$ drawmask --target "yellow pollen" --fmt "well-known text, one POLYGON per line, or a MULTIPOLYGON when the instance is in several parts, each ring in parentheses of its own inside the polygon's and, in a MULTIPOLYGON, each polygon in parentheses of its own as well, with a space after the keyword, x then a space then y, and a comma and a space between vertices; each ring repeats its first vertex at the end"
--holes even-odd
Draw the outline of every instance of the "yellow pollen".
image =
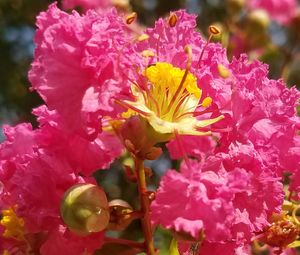
POLYGON ((144 41, 149 39, 149 35, 145 34, 143 34, 137 37, 138 42, 139 41, 144 41))
POLYGON ((24 221, 23 219, 18 217, 15 212, 16 208, 16 206, 15 206, 2 211, 2 218, 0 222, 0 223, 5 229, 4 234, 3 232, 3 237, 8 238, 12 238, 18 240, 24 240, 24 221))
POLYGON ((158 133, 169 134, 205 135, 209 135, 211 132, 201 132, 200 129, 221 120, 223 116, 211 119, 199 120, 194 116, 196 109, 200 106, 207 108, 213 100, 209 97, 205 98, 201 104, 200 102, 202 91, 198 86, 196 77, 190 72, 188 67, 184 70, 165 62, 159 62, 150 66, 143 71, 143 75, 148 79, 148 88, 143 89, 136 84, 132 86, 132 93, 134 97, 134 101, 125 100, 117 102, 131 110, 125 113, 122 117, 131 116, 133 111, 145 118, 149 123, 158 133))
POLYGON ((211 97, 208 97, 204 98, 204 99, 202 103, 202 106, 206 108, 210 106, 212 102, 212 98, 211 97))
POLYGON ((131 109, 126 110, 128 111, 122 113, 121 116, 126 119, 127 119, 137 114, 136 113, 136 112, 131 109))
POLYGON ((149 50, 143 50, 145 51, 141 51, 143 52, 141 53, 143 57, 153 57, 155 55, 153 51, 149 50))

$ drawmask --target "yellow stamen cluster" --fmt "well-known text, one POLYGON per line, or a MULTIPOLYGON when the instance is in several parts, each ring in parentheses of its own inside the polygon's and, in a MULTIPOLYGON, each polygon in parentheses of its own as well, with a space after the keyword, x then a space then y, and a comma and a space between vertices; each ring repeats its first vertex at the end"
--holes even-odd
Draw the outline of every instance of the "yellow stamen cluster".
POLYGON ((198 103, 201 96, 201 91, 198 87, 196 77, 189 73, 187 75, 180 91, 178 91, 177 96, 175 95, 182 80, 184 75, 185 71, 175 67, 168 63, 156 63, 156 65, 151 66, 146 69, 145 75, 152 85, 150 89, 150 93, 158 104, 158 110, 152 99, 146 102, 147 107, 152 110, 164 120, 173 121, 190 108, 194 108, 198 103), (176 110, 177 106, 181 106, 177 111, 176 110))
POLYGON ((133 111, 146 119, 156 132, 164 134, 174 134, 174 133, 190 135, 209 135, 211 132, 203 132, 199 130, 220 120, 223 116, 211 119, 203 120, 197 120, 195 116, 196 109, 200 106, 204 108, 209 107, 212 102, 211 98, 207 97, 200 103, 202 92, 198 86, 196 77, 190 72, 188 67, 183 70, 165 62, 159 62, 150 66, 144 70, 144 76, 147 78, 149 87, 143 90, 137 83, 132 86, 132 92, 136 101, 123 100, 118 102, 122 105, 130 109, 130 115, 133 111))
POLYGON ((4 234, 3 232, 3 237, 8 238, 12 238, 18 240, 24 240, 24 221, 23 219, 18 217, 15 212, 16 208, 16 206, 15 206, 2 211, 2 218, 0 222, 0 223, 5 229, 4 234))

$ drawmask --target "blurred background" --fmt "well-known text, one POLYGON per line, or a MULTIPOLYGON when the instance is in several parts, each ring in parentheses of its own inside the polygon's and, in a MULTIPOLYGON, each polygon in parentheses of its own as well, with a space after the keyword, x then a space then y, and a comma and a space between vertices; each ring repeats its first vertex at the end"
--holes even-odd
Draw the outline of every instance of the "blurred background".
MULTIPOLYGON (((300 86, 300 1, 294 0, 293 4, 289 5, 285 3, 290 1, 272 0, 268 1, 273 4, 269 10, 261 6, 251 6, 250 2, 262 3, 267 1, 225 0, 134 0, 129 1, 119 0, 111 0, 111 6, 122 4, 122 11, 129 13, 133 11, 137 12, 139 21, 144 26, 151 26, 158 17, 168 15, 170 11, 185 8, 190 12, 198 15, 197 24, 200 31, 206 38, 208 34, 207 29, 212 23, 222 29, 222 35, 213 39, 224 45, 228 50, 229 59, 236 57, 245 52, 249 54, 250 59, 258 58, 270 65, 269 77, 276 79, 280 78, 284 79, 288 86, 300 86), (278 2, 284 3, 285 7, 275 6, 278 2)), ((35 18, 40 11, 45 10, 52 1, 48 0, 0 0, 0 125, 7 124, 13 125, 22 122, 30 122, 36 127, 35 120, 30 110, 43 102, 35 92, 30 92, 30 85, 27 78, 27 73, 33 58, 34 46, 33 40, 35 32, 35 18)), ((98 181, 106 191, 110 199, 121 198, 127 201, 134 207, 138 207, 136 185, 128 182, 125 177, 119 161, 114 163, 110 171, 99 171, 96 175, 98 181)), ((150 163, 156 174, 151 181, 151 187, 155 189, 162 174, 175 163, 169 160, 167 155, 163 155, 158 161, 150 163)), ((162 247, 162 254, 168 254, 168 247, 170 235, 161 229, 157 234, 155 239, 158 246, 162 247)), ((120 235, 125 238, 136 239, 141 238, 139 222, 135 222, 120 235)), ((100 254, 116 254, 117 251, 108 251, 100 254)), ((0 131, 0 141, 3 140, 3 135, 0 131)), ((61 6, 61 1, 57 2, 61 6)))

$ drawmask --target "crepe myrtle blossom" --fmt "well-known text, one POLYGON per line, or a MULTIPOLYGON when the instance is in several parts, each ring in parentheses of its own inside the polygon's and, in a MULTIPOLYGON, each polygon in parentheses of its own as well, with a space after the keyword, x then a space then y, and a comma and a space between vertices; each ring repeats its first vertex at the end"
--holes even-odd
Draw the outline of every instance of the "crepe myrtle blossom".
POLYGON ((71 186, 81 183, 95 183, 91 178, 83 178, 76 174, 73 169, 64 153, 59 152, 55 147, 44 146, 42 142, 41 136, 45 135, 45 142, 49 136, 49 131, 42 134, 40 129, 33 130, 30 124, 23 123, 15 127, 6 126, 4 130, 7 140, 1 144, 0 157, 0 174, 2 187, 0 201, 0 207, 2 218, 0 222, 1 242, 0 248, 1 253, 13 254, 16 252, 23 254, 30 252, 40 252, 43 254, 53 254, 53 247, 60 247, 60 254, 68 253, 77 254, 81 254, 88 251, 91 252, 99 248, 103 237, 103 232, 93 233, 87 236, 80 236, 69 230, 61 219, 60 212, 60 206, 61 200, 64 194, 71 186))
POLYGON ((66 132, 74 132, 85 138, 94 139, 101 130, 101 119, 106 116, 113 119, 120 111, 120 107, 116 107, 115 101, 145 118, 155 130, 166 135, 179 134, 190 134, 205 135, 210 134, 206 127, 222 119, 222 114, 208 112, 204 114, 200 113, 211 104, 211 97, 203 97, 195 73, 200 64, 204 65, 208 58, 203 52, 205 43, 195 31, 195 17, 182 11, 175 13, 175 24, 173 19, 167 24, 162 18, 158 21, 154 29, 149 29, 130 44, 126 43, 128 37, 123 20, 119 18, 114 10, 100 16, 91 10, 82 16, 75 12, 70 15, 59 10, 53 3, 47 11, 40 14, 37 20, 38 29, 35 41, 37 45, 35 52, 35 60, 29 75, 33 88, 38 91, 47 104, 50 110, 56 110, 62 119, 66 132), (155 63, 152 56, 152 49, 157 49, 155 63), (176 34, 180 34, 184 40, 176 38, 176 34), (129 96, 129 86, 131 82, 131 96, 129 96), (188 122, 192 128, 186 128, 188 122), (162 84, 158 79, 165 79, 162 84))
POLYGON ((203 136, 211 134, 209 126, 223 119, 221 114, 208 109, 212 102, 209 96, 203 96, 200 83, 196 76, 200 74, 201 66, 205 64, 209 57, 204 47, 210 47, 206 43, 195 30, 196 23, 194 15, 190 15, 183 11, 179 11, 171 14, 169 19, 159 19, 156 23, 154 28, 147 29, 144 34, 137 38, 137 42, 134 46, 135 53, 131 56, 133 67, 138 70, 133 77, 129 77, 132 84, 131 86, 132 98, 124 100, 116 100, 119 104, 130 110, 122 116, 141 115, 157 133, 165 135, 167 140, 174 138, 174 134, 203 136))
POLYGON ((63 154, 65 158, 67 158, 75 173, 86 176, 90 176, 94 172, 99 169, 107 169, 112 162, 119 156, 120 156, 123 150, 123 146, 115 135, 110 132, 101 132, 92 140, 86 138, 74 133, 65 132, 63 118, 54 110, 50 111, 46 106, 41 106, 33 110, 33 112, 37 117, 40 129, 37 132, 37 139, 40 146, 55 152, 59 154, 63 154))
MULTIPOLYGON (((69 14, 58 9, 57 4, 51 4, 47 11, 39 13, 36 24, 38 28, 36 33, 35 40, 36 47, 33 61, 29 76, 33 88, 42 96, 50 110, 55 110, 62 118, 66 132, 74 132, 85 138, 94 139, 101 131, 101 121, 105 115, 114 116, 119 110, 114 103, 114 97, 120 98, 129 91, 129 83, 124 82, 119 86, 124 76, 117 70, 124 57, 130 50, 124 22, 117 14, 114 8, 102 15, 92 10, 81 16, 75 11, 69 14)), ((127 73, 127 60, 122 65, 123 71, 127 73)))
POLYGON ((152 213, 152 220, 154 224, 158 224, 179 234, 188 234, 196 242, 204 241, 212 244, 219 241, 230 246, 234 242, 236 248, 251 242, 251 238, 269 224, 268 219, 274 212, 280 212, 284 196, 280 180, 265 167, 259 155, 251 145, 240 145, 230 147, 229 153, 219 153, 209 157, 202 163, 195 161, 182 165, 180 171, 169 170, 162 179, 155 200, 151 205, 152 213))
MULTIPOLYGON (((295 88, 287 89, 282 81, 275 81, 267 78, 267 67, 256 60, 250 64, 245 56, 229 62, 226 56, 226 50, 220 45, 203 40, 196 30, 195 16, 179 11, 172 13, 168 19, 159 19, 154 26, 138 36, 127 33, 126 22, 119 17, 113 8, 102 15, 89 9, 83 16, 74 11, 69 14, 58 9, 55 3, 38 16, 35 57, 29 75, 32 86, 42 97, 47 105, 33 110, 38 119, 39 127, 35 130, 28 124, 4 128, 7 139, 0 147, 0 173, 2 185, 0 204, 2 215, 0 226, 2 254, 38 250, 42 254, 81 254, 92 253, 103 244, 103 231, 83 236, 69 229, 77 228, 72 219, 62 220, 68 214, 69 204, 61 206, 62 197, 67 201, 74 185, 94 185, 94 180, 88 177, 96 170, 108 167, 111 162, 121 154, 122 148, 119 138, 132 135, 142 143, 144 137, 150 137, 154 142, 171 141, 168 147, 175 158, 184 155, 185 159, 179 172, 170 169, 162 179, 155 200, 151 206, 152 223, 169 229, 179 236, 186 235, 193 244, 188 244, 188 249, 193 249, 194 243, 203 242, 199 255, 212 248, 238 254, 247 254, 248 245, 256 234, 270 225, 269 217, 274 213, 280 213, 284 195, 281 181, 282 173, 288 168, 294 177, 298 176, 298 165, 292 164, 298 157, 296 132, 300 125, 294 110, 300 95, 295 88), (144 127, 142 137, 125 128, 133 124, 144 127), (198 145, 191 136, 206 146, 196 151, 198 145), (174 138, 178 146, 171 148, 174 138), (196 160, 190 161, 187 156, 194 156, 196 160)), ((144 182, 139 188, 140 192, 147 188, 144 176, 143 160, 131 151, 139 168, 139 176, 144 182)), ((143 208, 147 213, 148 200, 141 194, 143 208)), ((210 27, 211 36, 219 32, 216 27, 210 27)), ((144 214, 142 225, 151 226, 144 214)), ((89 226, 95 222, 93 216, 90 222, 83 221, 89 226)), ((80 211, 78 215, 85 217, 86 210, 80 211)), ((152 237, 145 234, 145 239, 151 241, 152 237)), ((121 139, 130 148, 130 142, 121 139)))
POLYGON ((270 17, 279 24, 282 25, 288 25, 294 17, 296 15, 297 5, 297 1, 295 0, 285 0, 281 1, 273 0, 249 0, 251 1, 246 1, 246 3, 249 9, 254 10, 261 9, 267 12, 270 17))
MULTIPOLYGON (((219 151, 226 151, 231 143, 238 141, 242 143, 246 143, 250 142, 260 154, 266 165, 280 176, 285 171, 292 173, 296 173, 299 168, 298 164, 299 152, 296 148, 297 146, 297 132, 300 122, 296 112, 296 108, 299 104, 300 92, 294 87, 288 89, 282 80, 274 80, 267 78, 268 70, 267 66, 257 61, 250 63, 245 55, 237 59, 234 58, 232 62, 226 65, 218 64, 222 59, 217 59, 215 64, 205 66, 206 69, 200 79, 203 95, 209 95, 212 99, 213 105, 210 107, 216 107, 225 117, 225 119, 213 125, 223 131, 220 133, 214 133, 214 139, 209 143, 205 143, 210 149, 207 154, 219 151)), ((193 139, 182 137, 183 150, 194 157, 198 154, 199 148, 193 139)), ((177 158, 182 156, 181 149, 173 142, 167 147, 171 150, 171 155, 177 158)))
MULTIPOLYGON (((140 78, 134 88, 135 101, 129 103, 128 107, 134 108, 149 119, 150 123, 159 130, 155 121, 159 115, 167 120, 172 118, 172 112, 167 111, 170 107, 162 108, 160 100, 165 103, 165 93, 160 93, 160 84, 156 85, 152 79, 164 80, 162 76, 168 73, 168 65, 163 63, 171 63, 182 70, 187 67, 189 68, 190 76, 186 76, 186 85, 196 81, 203 99, 210 98, 210 106, 205 109, 199 100, 198 108, 191 107, 190 113, 181 113, 185 111, 184 105, 178 103, 179 107, 175 108, 175 113, 179 112, 172 121, 179 124, 185 117, 195 116, 199 119, 209 113, 216 117, 223 115, 224 119, 216 122, 211 129, 214 138, 186 136, 181 137, 183 149, 178 145, 176 141, 172 141, 168 147, 172 157, 177 158, 181 156, 183 151, 192 156, 202 154, 196 140, 205 145, 207 155, 215 151, 225 151, 232 142, 248 143, 249 139, 253 145, 261 154, 266 164, 281 176, 284 171, 297 172, 297 164, 286 164, 297 161, 297 150, 289 150, 296 146, 294 141, 299 127, 299 119, 296 113, 296 108, 299 103, 300 93, 295 87, 287 88, 282 80, 273 80, 268 78, 268 66, 258 61, 250 62, 245 54, 238 59, 234 58, 230 63, 226 55, 226 50, 218 44, 211 43, 207 44, 194 29, 195 23, 195 17, 182 12, 175 12, 177 23, 172 27, 167 20, 159 19, 154 28, 145 31, 146 38, 137 43, 136 51, 145 56, 145 63, 140 68, 144 73, 144 80, 140 78), (139 91, 144 91, 151 79, 153 84, 144 94, 149 97, 148 103, 144 103, 139 91), (189 59, 185 51, 185 45, 189 45, 192 52, 189 59), (165 110, 168 114, 162 114, 165 110)), ((189 95, 187 102, 193 102, 199 93, 195 91, 191 92, 192 87, 187 87, 185 96, 189 95)), ((164 129, 168 129, 168 125, 163 125, 164 129)), ((180 134, 189 134, 186 130, 180 134)), ((193 123, 190 118, 185 121, 193 123)), ((161 120, 157 123, 166 123, 161 120)))

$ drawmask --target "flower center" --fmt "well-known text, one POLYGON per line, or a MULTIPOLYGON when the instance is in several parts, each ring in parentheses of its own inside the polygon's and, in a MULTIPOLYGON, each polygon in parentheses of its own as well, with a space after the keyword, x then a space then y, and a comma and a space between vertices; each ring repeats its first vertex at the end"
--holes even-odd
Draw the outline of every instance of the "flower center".
POLYGON ((196 77, 188 72, 172 66, 171 64, 159 62, 149 67, 145 71, 145 75, 151 84, 150 90, 146 93, 148 97, 145 101, 145 105, 159 117, 166 121, 175 122, 179 120, 184 113, 194 110, 198 105, 201 95, 201 91, 198 87, 196 77))
POLYGON ((138 114, 145 118, 155 131, 162 134, 200 135, 211 135, 210 131, 201 131, 203 128, 223 119, 223 115, 211 119, 199 120, 195 117, 200 115, 207 110, 200 112, 196 112, 196 109, 201 106, 205 108, 211 104, 211 98, 207 97, 200 103, 202 91, 197 87, 197 80, 195 76, 189 72, 191 61, 191 55, 190 53, 185 71, 168 63, 158 62, 145 69, 143 75, 147 78, 148 84, 143 87, 133 81, 132 89, 133 101, 129 100, 115 100, 121 105, 130 110, 121 115, 126 119, 133 115, 138 114))

